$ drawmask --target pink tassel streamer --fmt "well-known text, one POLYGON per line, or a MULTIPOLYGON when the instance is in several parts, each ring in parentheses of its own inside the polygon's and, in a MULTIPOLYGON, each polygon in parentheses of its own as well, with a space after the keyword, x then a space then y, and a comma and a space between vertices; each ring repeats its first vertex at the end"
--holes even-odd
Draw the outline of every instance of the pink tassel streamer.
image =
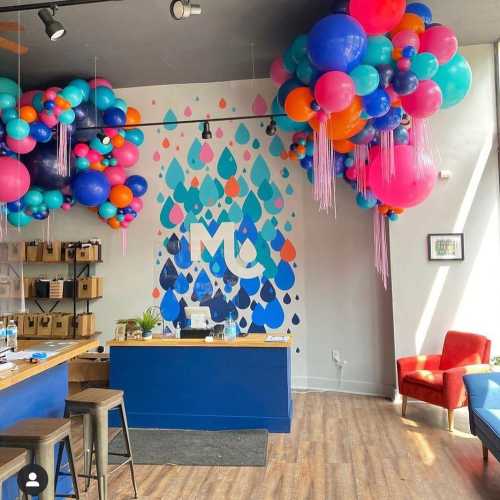
POLYGON ((7 237, 7 204, 5 203, 0 203, 0 241, 4 241, 7 237))
POLYGON ((434 161, 432 149, 432 145, 428 123, 425 119, 412 118, 412 126, 410 130, 410 143, 413 147, 415 157, 414 160, 416 167, 417 178, 422 178, 426 170, 434 164, 434 161))
POLYGON ((127 246, 128 248, 127 241, 127 230, 123 228, 120 229, 121 235, 122 253, 123 257, 125 257, 127 253, 127 246))
POLYGON ((334 206, 336 215, 334 174, 332 165, 334 158, 334 154, 332 145, 327 135, 327 123, 321 123, 319 132, 314 133, 315 148, 313 158, 314 180, 314 199, 319 202, 320 210, 326 210, 327 212, 334 206))
POLYGON ((354 152, 354 166, 356 170, 357 180, 357 191, 363 194, 366 198, 367 188, 367 167, 369 163, 369 149, 368 145, 355 145, 354 152))
POLYGON ((58 127, 57 136, 57 171, 59 175, 65 176, 69 176, 69 160, 70 138, 69 129, 68 125, 60 123, 58 127))
POLYGON ((383 130, 380 135, 381 155, 381 165, 383 176, 384 182, 389 183, 392 178, 395 174, 394 144, 394 140, 393 131, 383 130))
POLYGON ((377 208, 373 208, 373 215, 374 242, 375 252, 375 266, 378 273, 381 276, 385 290, 387 290, 389 271, 388 252, 385 217, 381 214, 377 208))

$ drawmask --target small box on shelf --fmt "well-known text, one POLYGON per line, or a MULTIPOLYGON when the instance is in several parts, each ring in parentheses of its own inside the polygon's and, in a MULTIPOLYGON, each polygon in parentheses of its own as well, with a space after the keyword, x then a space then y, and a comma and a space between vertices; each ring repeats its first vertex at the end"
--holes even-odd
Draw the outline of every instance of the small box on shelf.
POLYGON ((68 313, 52 313, 52 336, 57 338, 71 336, 71 328, 73 315, 68 313))
POLYGON ((36 314, 25 314, 24 317, 24 323, 23 334, 26 336, 36 336, 37 334, 37 327, 38 315, 36 314))
POLYGON ((61 252, 62 246, 61 241, 55 241, 48 242, 44 242, 43 247, 42 260, 47 263, 60 262, 61 260, 61 252))
POLYGON ((102 279, 95 277, 84 277, 78 279, 78 295, 77 293, 79 299, 89 299, 96 298, 100 297, 99 293, 99 289, 102 288, 102 279))
POLYGON ((36 335, 40 336, 47 337, 52 335, 52 314, 39 314, 37 317, 36 335))
POLYGON ((84 313, 82 314, 78 314, 76 318, 76 333, 78 337, 87 337, 95 335, 95 315, 92 313, 84 313))
POLYGON ((35 240, 26 243, 26 262, 42 262, 43 252, 43 244, 39 240, 35 240))

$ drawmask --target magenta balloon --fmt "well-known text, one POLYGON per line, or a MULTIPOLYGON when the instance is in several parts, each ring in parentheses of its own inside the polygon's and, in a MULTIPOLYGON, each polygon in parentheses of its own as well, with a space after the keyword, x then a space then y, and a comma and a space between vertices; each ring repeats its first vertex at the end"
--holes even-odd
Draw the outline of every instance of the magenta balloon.
POLYGON ((124 184, 126 180, 127 175, 123 167, 119 166, 111 167, 106 168, 103 172, 109 182, 111 186, 120 185, 124 184))
POLYGON ((138 213, 142 210, 143 206, 143 202, 140 198, 136 197, 135 196, 130 204, 130 206, 131 208, 138 213))
POLYGON ((0 157, 0 202, 7 203, 15 201, 21 198, 28 190, 30 186, 30 175, 27 169, 23 163, 14 158, 8 157, 0 157))
POLYGON ((282 57, 280 56, 274 60, 271 66, 270 70, 270 74, 271 78, 276 86, 280 86, 284 83, 291 78, 292 75, 286 70, 284 66, 282 57))
POLYGON ((394 35, 392 39, 393 46, 396 48, 403 49, 408 46, 414 47, 418 53, 420 45, 420 39, 417 33, 413 31, 409 30, 403 30, 394 35))
POLYGON ((349 107, 355 97, 356 91, 354 82, 350 76, 343 72, 337 71, 331 71, 322 75, 318 80, 315 86, 315 99, 322 109, 330 113, 343 111, 349 107))
POLYGON ((443 100, 442 92, 438 84, 431 80, 422 80, 414 93, 401 97, 401 102, 405 112, 415 118, 427 118, 433 115, 440 110, 443 100))
POLYGON ((390 31, 399 24, 405 12, 406 6, 406 0, 351 0, 349 6, 349 14, 359 21, 368 35, 382 35, 390 31))
POLYGON ((91 79, 88 83, 90 88, 93 89, 99 86, 102 86, 107 87, 111 89, 113 88, 111 83, 107 80, 103 78, 96 78, 95 79, 91 79))
POLYGON ((41 91, 39 90, 32 90, 30 91, 24 92, 21 96, 20 102, 20 106, 32 106, 33 101, 33 97, 38 93, 41 91))
POLYGON ((372 157, 372 161, 368 170, 368 184, 375 197, 384 203, 390 206, 400 208, 408 208, 416 206, 423 202, 431 193, 435 185, 437 177, 437 171, 433 165, 422 168, 420 176, 415 162, 415 154, 413 146, 405 145, 397 145, 394 148, 395 172, 394 176, 388 181, 385 179, 382 171, 381 160, 382 155, 379 153, 372 157))
POLYGON ((6 140, 7 145, 11 151, 15 153, 22 154, 26 154, 31 152, 36 147, 37 143, 35 139, 30 136, 25 137, 24 139, 18 140, 12 138, 12 137, 8 136, 6 140))
POLYGON ((39 114, 40 119, 47 127, 52 128, 56 126, 58 122, 58 120, 54 113, 49 115, 46 111, 44 111, 39 114))
POLYGON ((458 48, 458 41, 454 31, 450 28, 446 26, 441 25, 428 28, 420 37, 420 52, 429 52, 435 55, 441 66, 451 60, 457 52, 458 48))
POLYGON ((136 145, 130 142, 125 141, 124 145, 118 148, 114 148, 112 153, 114 157, 117 161, 119 166, 127 168, 132 166, 136 164, 139 158, 139 151, 136 145))

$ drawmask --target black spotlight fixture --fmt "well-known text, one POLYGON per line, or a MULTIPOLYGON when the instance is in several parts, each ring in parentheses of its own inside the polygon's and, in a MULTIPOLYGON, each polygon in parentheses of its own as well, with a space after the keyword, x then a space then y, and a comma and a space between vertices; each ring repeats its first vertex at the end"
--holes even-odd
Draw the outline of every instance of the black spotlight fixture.
POLYGON ((39 9, 38 14, 45 26, 45 30, 47 35, 51 41, 56 41, 63 37, 66 33, 66 30, 62 24, 58 21, 54 19, 56 7, 52 7, 52 12, 47 8, 39 9))
POLYGON ((181 20, 186 19, 193 15, 200 15, 202 12, 201 6, 198 4, 191 4, 191 0, 173 0, 170 5, 170 9, 172 17, 176 20, 181 20))
POLYGON ((111 142, 111 138, 101 133, 99 133, 98 132, 97 137, 103 145, 109 145, 111 142))
POLYGON ((272 136, 276 135, 277 131, 277 126, 276 122, 272 116, 270 122, 266 128, 266 133, 268 136, 272 136))
POLYGON ((204 123, 202 135, 202 139, 207 140, 212 139, 212 134, 210 129, 210 125, 208 121, 205 121, 204 123))

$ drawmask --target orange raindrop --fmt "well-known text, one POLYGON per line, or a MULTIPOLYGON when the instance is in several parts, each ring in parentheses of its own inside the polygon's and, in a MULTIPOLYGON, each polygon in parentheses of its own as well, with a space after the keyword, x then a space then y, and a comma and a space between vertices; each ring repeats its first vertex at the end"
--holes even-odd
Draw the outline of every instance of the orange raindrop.
POLYGON ((191 182, 191 186, 196 188, 199 187, 199 181, 197 177, 194 177, 191 182))
POLYGON ((152 292, 152 297, 156 299, 158 299, 160 296, 160 292, 158 288, 156 287, 155 287, 152 292))
POLYGON ((239 184, 234 176, 233 176, 231 177, 230 177, 225 186, 225 194, 230 197, 233 198, 238 196, 240 192, 240 188, 239 184))
POLYGON ((170 142, 167 137, 165 137, 162 142, 162 147, 166 149, 169 148, 170 144, 170 142))
POLYGON ((219 108, 224 109, 226 108, 227 104, 226 100, 223 98, 221 98, 218 105, 219 105, 219 108))
POLYGON ((287 262, 290 262, 294 260, 296 256, 296 250, 294 246, 288 238, 283 245, 280 252, 281 259, 287 262))

